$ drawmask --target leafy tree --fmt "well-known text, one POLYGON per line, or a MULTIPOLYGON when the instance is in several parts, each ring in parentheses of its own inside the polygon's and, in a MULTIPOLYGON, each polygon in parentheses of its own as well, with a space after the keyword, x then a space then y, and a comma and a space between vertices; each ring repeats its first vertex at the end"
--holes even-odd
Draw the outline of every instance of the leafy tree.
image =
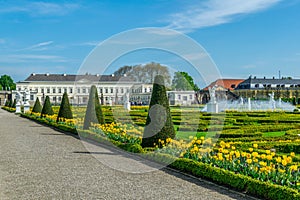
POLYGON ((172 88, 176 90, 191 90, 198 91, 199 89, 199 88, 194 82, 193 78, 186 72, 175 72, 174 75, 174 77, 172 81, 172 88))
POLYGON ((116 71, 114 73, 115 76, 123 76, 129 72, 133 69, 133 66, 124 66, 120 68, 116 71))
POLYGON ((155 75, 162 75, 165 79, 167 84, 171 84, 171 77, 169 71, 167 67, 160 64, 158 63, 152 62, 144 65, 126 66, 122 67, 113 73, 116 75, 122 75, 126 74, 127 76, 131 78, 135 81, 146 83, 153 83, 155 75))
POLYGON ((3 90, 14 90, 16 89, 16 85, 11 77, 7 75, 2 75, 0 78, 0 84, 3 90))
POLYGON ((162 75, 157 75, 154 82, 153 86, 153 90, 150 103, 149 110, 144 131, 142 142, 142 147, 153 147, 154 143, 158 144, 158 139, 165 140, 168 138, 175 138, 175 132, 172 120, 169 106, 169 102, 167 97, 166 90, 164 83, 164 79, 162 75), (162 122, 166 122, 163 125, 162 122))
POLYGON ((42 111, 42 106, 40 102, 38 97, 37 96, 33 109, 32 110, 32 114, 33 112, 36 113, 41 113, 42 111))
POLYGON ((69 102, 69 99, 67 94, 66 91, 63 95, 62 101, 60 107, 59 112, 57 118, 57 122, 59 122, 60 118, 71 119, 73 119, 73 116, 69 102))
POLYGON ((88 103, 84 120, 84 125, 83 129, 88 130, 91 125, 91 123, 98 123, 102 124, 104 123, 104 119, 101 105, 99 101, 99 99, 97 89, 95 85, 91 86, 88 103))
POLYGON ((41 117, 45 117, 45 115, 52 115, 54 114, 51 103, 50 104, 50 100, 49 96, 46 96, 44 104, 42 109, 41 116, 41 117))

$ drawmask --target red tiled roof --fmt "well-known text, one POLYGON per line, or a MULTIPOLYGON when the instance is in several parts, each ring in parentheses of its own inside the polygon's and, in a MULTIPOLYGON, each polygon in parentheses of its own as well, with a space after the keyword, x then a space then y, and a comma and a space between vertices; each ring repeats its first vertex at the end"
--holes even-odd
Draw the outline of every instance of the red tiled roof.
POLYGON ((245 80, 243 79, 219 79, 213 82, 202 90, 208 90, 208 88, 211 88, 215 86, 220 86, 226 89, 233 90, 242 82, 245 80))

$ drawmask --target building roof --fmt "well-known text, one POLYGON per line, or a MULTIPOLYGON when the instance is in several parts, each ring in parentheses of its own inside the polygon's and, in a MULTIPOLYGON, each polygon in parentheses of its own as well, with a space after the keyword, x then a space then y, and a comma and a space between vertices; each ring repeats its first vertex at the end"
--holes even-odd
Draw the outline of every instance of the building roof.
POLYGON ((207 89, 211 88, 215 86, 218 87, 222 87, 228 90, 234 90, 238 85, 244 81, 244 79, 219 79, 213 82, 202 90, 209 90, 207 89))
POLYGON ((297 85, 300 84, 300 79, 277 79, 273 78, 275 79, 258 78, 249 78, 247 79, 240 84, 277 84, 275 85, 287 84, 291 85, 293 84, 297 85))
POLYGON ((93 82, 98 82, 102 81, 107 82, 115 82, 119 81, 126 82, 132 82, 133 80, 129 77, 124 76, 104 75, 89 75, 91 74, 83 75, 79 75, 59 74, 31 74, 29 77, 24 80, 24 82, 73 82, 83 80, 87 80, 93 82))

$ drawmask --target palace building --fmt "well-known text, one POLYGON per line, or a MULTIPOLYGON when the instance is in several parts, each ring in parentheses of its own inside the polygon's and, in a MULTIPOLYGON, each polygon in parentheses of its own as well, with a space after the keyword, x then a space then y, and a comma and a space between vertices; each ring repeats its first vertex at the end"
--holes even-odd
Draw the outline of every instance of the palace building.
MULTIPOLYGON (((30 91, 30 104, 33 105, 37 97, 43 102, 46 96, 49 96, 51 103, 56 104, 60 104, 64 92, 67 92, 72 105, 86 105, 88 101, 90 86, 94 85, 97 87, 100 100, 104 105, 123 105, 126 98, 126 94, 129 94, 129 100, 132 105, 148 105, 150 102, 153 85, 134 81, 129 77, 125 76, 105 75, 98 75, 100 74, 93 75, 89 74, 83 75, 53 74, 36 74, 32 73, 29 77, 22 81, 16 83, 16 91, 13 91, 12 98, 14 99, 17 92, 26 90, 30 91)), ((170 105, 190 105, 195 103, 195 91, 167 91, 170 103, 170 105)))

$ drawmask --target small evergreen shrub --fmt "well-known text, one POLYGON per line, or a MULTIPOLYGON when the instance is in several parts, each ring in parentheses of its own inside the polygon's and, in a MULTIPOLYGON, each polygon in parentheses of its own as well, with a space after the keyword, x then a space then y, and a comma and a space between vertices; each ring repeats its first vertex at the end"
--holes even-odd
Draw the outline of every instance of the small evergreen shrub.
POLYGON ((158 74, 155 78, 153 86, 153 90, 150 103, 149 110, 144 131, 142 142, 142 147, 154 147, 154 143, 159 144, 158 139, 165 140, 168 138, 175 138, 175 132, 170 111, 169 102, 167 97, 166 90, 164 83, 164 77, 158 74), (156 109, 150 110, 155 105, 161 106, 165 109, 161 109, 161 107, 157 107, 156 109), (161 127, 163 121, 166 123, 161 127))
POLYGON ((95 85, 92 85, 90 91, 88 103, 84 120, 84 124, 83 129, 88 130, 91 125, 91 123, 98 123, 103 124, 104 122, 104 118, 101 105, 99 101, 99 99, 97 89, 95 85))
POLYGON ((49 96, 46 96, 46 98, 42 109, 41 116, 42 117, 44 117, 46 115, 53 115, 54 113, 51 105, 49 96))
POLYGON ((61 121, 60 120, 60 118, 71 119, 73 119, 73 116, 69 102, 69 99, 67 94, 66 91, 63 95, 63 96, 60 107, 59 112, 57 118, 57 122, 61 121))
POLYGON ((42 106, 40 102, 38 97, 37 97, 33 108, 32 111, 32 112, 37 113, 41 113, 42 111, 42 106))

